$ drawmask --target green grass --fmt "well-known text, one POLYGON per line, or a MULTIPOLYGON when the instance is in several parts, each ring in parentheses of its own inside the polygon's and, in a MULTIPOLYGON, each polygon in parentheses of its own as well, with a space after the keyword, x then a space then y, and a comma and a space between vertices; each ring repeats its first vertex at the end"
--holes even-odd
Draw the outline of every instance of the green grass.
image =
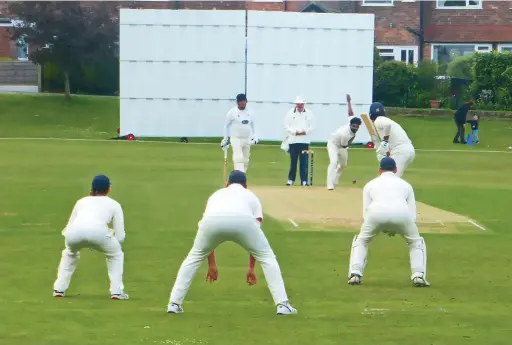
MULTIPOLYGON (((163 143, 23 140, 0 140, 0 193, 0 239, 2 246, 0 253, 0 311, 0 345, 158 344, 263 345, 341 344, 406 345, 510 344, 512 292, 510 243, 512 239, 510 224, 512 154, 476 152, 480 149, 502 150, 509 145, 511 121, 482 122, 482 143, 480 147, 454 147, 475 152, 420 151, 405 177, 414 186, 418 200, 470 217, 486 227, 487 231, 474 230, 465 234, 425 234, 428 253, 429 289, 414 289, 409 284, 408 251, 405 242, 399 238, 378 237, 371 245, 364 286, 350 288, 345 282, 353 233, 285 231, 280 223, 272 219, 265 219, 264 230, 280 262, 291 301, 300 311, 296 317, 277 318, 261 270, 258 265, 259 284, 249 288, 244 281, 248 254, 233 244, 224 244, 217 251, 221 280, 211 285, 204 282, 205 266, 200 269, 184 304, 185 314, 176 316, 164 313, 169 293, 180 265, 191 246, 207 197, 222 184, 222 154, 217 145, 183 145, 163 143), (92 175, 106 173, 113 181, 112 197, 123 204, 127 226, 125 282, 131 301, 110 301, 104 258, 99 253, 84 251, 67 299, 52 299, 51 290, 63 244, 60 233, 76 200, 87 193, 92 175), (369 308, 388 309, 382 314, 364 312, 369 308)), ((116 99, 79 97, 68 103, 55 97, 0 96, 0 137, 107 138, 116 135, 118 108, 116 99)), ((251 185, 282 185, 286 178, 288 158, 277 146, 255 146, 253 152, 249 177, 251 185)), ((449 119, 399 118, 419 148, 452 149, 453 125, 449 119)), ((363 184, 374 176, 376 163, 374 150, 351 150, 348 168, 342 183, 347 186, 353 177, 363 184)), ((322 184, 328 155, 319 149, 316 157, 317 181, 322 184)))

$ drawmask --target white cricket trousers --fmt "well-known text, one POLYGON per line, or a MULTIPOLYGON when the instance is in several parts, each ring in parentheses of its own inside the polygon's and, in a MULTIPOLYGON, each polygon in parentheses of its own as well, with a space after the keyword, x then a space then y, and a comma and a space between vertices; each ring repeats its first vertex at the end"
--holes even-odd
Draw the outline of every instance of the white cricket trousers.
POLYGON ((222 216, 208 216, 202 219, 199 223, 199 228, 192 248, 180 268, 170 296, 170 303, 182 304, 188 291, 197 270, 201 264, 209 255, 213 251, 223 242, 230 241, 237 243, 253 255, 257 262, 261 265, 271 294, 276 305, 288 300, 279 264, 257 220, 249 216, 231 215, 224 215, 222 216))
POLYGON ((330 141, 328 141, 327 146, 328 153, 330 162, 328 166, 327 173, 327 189, 334 189, 334 185, 336 185, 339 183, 339 179, 344 169, 348 163, 348 148, 340 148, 330 141))
POLYGON ((232 151, 234 169, 240 171, 247 172, 250 156, 251 142, 251 138, 241 138, 231 137, 230 140, 232 151))
POLYGON ((424 240, 420 235, 415 222, 411 215, 406 202, 391 202, 386 203, 372 203, 367 211, 366 218, 361 228, 360 234, 355 236, 353 241, 350 260, 349 275, 354 274, 363 276, 364 270, 366 263, 369 243, 379 232, 392 233, 397 233, 404 237, 409 247, 410 259, 410 263, 412 275, 411 279, 418 277, 422 277, 426 279, 426 269, 427 257, 426 246, 424 240))
POLYGON ((64 232, 65 240, 65 248, 62 252, 62 257, 58 269, 57 278, 54 284, 54 290, 64 292, 68 289, 72 276, 76 269, 80 256, 80 250, 84 248, 89 248, 106 254, 106 261, 110 283, 110 294, 120 294, 124 292, 123 278, 124 256, 121 246, 116 238, 104 229, 95 229, 69 228, 64 232))
POLYGON ((414 147, 410 144, 402 144, 404 145, 399 145, 394 148, 391 152, 390 157, 394 159, 396 163, 397 167, 397 171, 396 176, 401 177, 409 165, 414 161, 415 157, 415 151, 414 147))

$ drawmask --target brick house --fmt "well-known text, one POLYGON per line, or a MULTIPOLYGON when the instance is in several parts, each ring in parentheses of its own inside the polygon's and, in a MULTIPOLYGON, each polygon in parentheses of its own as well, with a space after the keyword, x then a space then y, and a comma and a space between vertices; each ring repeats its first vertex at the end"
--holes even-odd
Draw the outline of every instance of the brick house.
MULTIPOLYGON (((120 1, 120 7, 216 10, 260 10, 306 12, 375 13, 375 42, 381 58, 415 63, 423 59, 447 63, 457 56, 475 52, 488 52, 492 50, 512 52, 512 1, 488 0, 435 0, 429 1, 405 0, 309 1, 264 0, 232 1, 159 1, 120 1)), ((14 44, 9 39, 8 28, 12 23, 5 12, 6 2, 0 2, 0 57, 11 57, 15 59, 25 60, 28 47, 14 44)), ((81 3, 92 5, 92 1, 81 3)))

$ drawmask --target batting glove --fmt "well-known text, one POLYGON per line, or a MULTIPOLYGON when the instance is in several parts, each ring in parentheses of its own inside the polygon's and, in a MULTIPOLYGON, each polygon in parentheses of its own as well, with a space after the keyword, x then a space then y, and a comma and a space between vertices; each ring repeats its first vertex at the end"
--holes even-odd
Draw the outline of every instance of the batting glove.
POLYGON ((252 138, 251 143, 252 144, 254 145, 259 143, 259 139, 257 137, 253 137, 255 138, 252 138))
POLYGON ((382 141, 376 150, 378 154, 383 155, 385 156, 386 154, 389 150, 389 145, 387 141, 382 141))
POLYGON ((223 138, 220 145, 221 147, 222 148, 223 148, 229 145, 230 144, 229 139, 230 138, 223 138))

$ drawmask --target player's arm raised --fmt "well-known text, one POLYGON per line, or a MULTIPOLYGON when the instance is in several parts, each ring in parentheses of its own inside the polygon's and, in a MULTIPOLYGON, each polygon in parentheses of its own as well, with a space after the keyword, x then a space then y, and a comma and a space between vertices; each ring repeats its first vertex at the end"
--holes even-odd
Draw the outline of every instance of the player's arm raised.
POLYGON ((351 97, 348 93, 346 96, 348 107, 348 115, 349 117, 354 116, 354 114, 351 103, 351 97))

